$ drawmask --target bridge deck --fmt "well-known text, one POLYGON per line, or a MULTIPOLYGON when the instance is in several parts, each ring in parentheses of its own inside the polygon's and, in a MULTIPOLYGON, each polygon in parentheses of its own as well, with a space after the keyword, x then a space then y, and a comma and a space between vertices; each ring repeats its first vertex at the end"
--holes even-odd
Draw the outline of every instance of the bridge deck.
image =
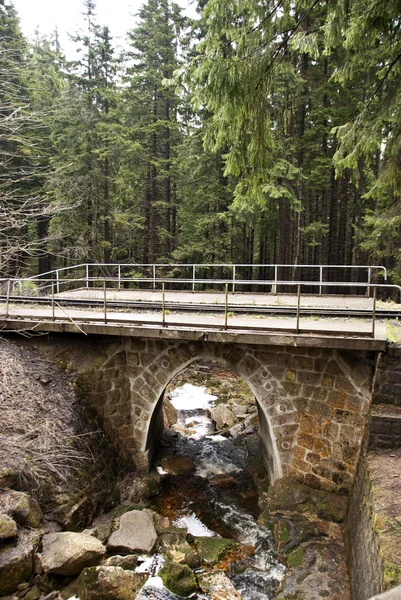
MULTIPOLYGON (((0 327, 5 331, 26 330, 39 332, 52 331, 107 335, 121 335, 169 339, 203 340, 225 342, 290 345, 302 345, 337 348, 372 350, 384 350, 386 343, 385 326, 381 323, 376 324, 374 339, 372 335, 372 323, 368 322, 340 319, 300 318, 298 334, 296 330, 296 319, 256 315, 236 316, 229 316, 226 329, 223 315, 187 314, 174 313, 166 315, 164 325, 161 312, 129 312, 107 311, 107 323, 103 310, 92 310, 56 308, 53 317, 51 307, 31 307, 10 305, 8 318, 0 317, 0 327)), ((0 308, 0 315, 4 313, 4 304, 0 308)))
MULTIPOLYGON (((352 309, 372 309, 373 299, 365 296, 329 295, 308 295, 302 294, 301 301, 301 307, 329 308, 352 309)), ((230 305, 279 306, 297 306, 297 296, 293 294, 240 293, 230 293, 228 295, 228 301, 230 305)), ((183 303, 225 305, 225 292, 197 292, 175 291, 166 290, 165 295, 166 302, 183 303)), ((162 294, 161 290, 139 290, 107 289, 107 301, 124 300, 139 302, 162 302, 162 294)), ((78 289, 71 291, 64 291, 57 295, 61 298, 80 299, 95 299, 102 300, 104 296, 104 289, 95 289, 78 289)), ((377 305, 395 311, 401 310, 401 304, 383 302, 379 300, 377 305)))

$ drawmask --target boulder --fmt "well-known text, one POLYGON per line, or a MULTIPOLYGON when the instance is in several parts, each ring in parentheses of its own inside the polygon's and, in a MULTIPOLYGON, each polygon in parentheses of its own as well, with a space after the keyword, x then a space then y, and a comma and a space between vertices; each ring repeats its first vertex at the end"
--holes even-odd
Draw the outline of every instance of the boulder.
POLYGON ((229 552, 235 549, 236 545, 232 540, 219 537, 195 537, 195 543, 196 549, 204 563, 212 565, 218 562, 229 552))
POLYGON ((0 541, 7 540, 11 538, 15 538, 18 534, 18 528, 14 520, 9 516, 4 514, 0 514, 0 541))
POLYGON ((198 576, 198 584, 202 591, 209 596, 211 600, 242 600, 242 596, 236 589, 228 577, 221 571, 216 571, 208 573, 203 573, 198 576))
POLYGON ((169 527, 159 532, 159 538, 162 545, 167 549, 172 549, 176 550, 182 548, 184 545, 186 549, 187 544, 186 538, 187 534, 187 530, 185 528, 169 527))
POLYGON ((212 420, 216 423, 216 426, 218 430, 222 429, 226 427, 230 428, 234 426, 236 422, 236 420, 233 414, 230 409, 229 409, 224 405, 220 403, 217 407, 213 408, 210 412, 212 420))
POLYGON ((188 566, 184 564, 179 564, 175 562, 166 562, 158 574, 161 578, 165 587, 170 591, 175 594, 182 597, 188 597, 194 593, 197 587, 197 582, 194 574, 188 566))
POLYGON ((86 567, 94 566, 107 551, 101 542, 95 538, 87 534, 71 532, 62 532, 58 533, 48 534, 43 537, 43 548, 41 558, 41 562, 44 572, 67 576, 76 576, 86 567))
POLYGON ((134 510, 126 513, 121 516, 119 529, 112 534, 108 542, 107 547, 108 551, 112 553, 131 554, 138 552, 146 552, 151 553, 155 546, 157 539, 157 535, 155 529, 151 511, 144 510, 140 511, 134 510))
POLYGON ((96 567, 86 568, 81 574, 78 579, 78 590, 80 600, 133 600, 145 582, 147 576, 145 575, 134 573, 115 566, 102 566, 96 567))
POLYGON ((247 406, 235 404, 231 408, 231 410, 234 416, 239 419, 244 419, 247 417, 247 413, 248 411, 247 406))
POLYGON ((18 478, 18 473, 14 472, 11 468, 7 467, 0 467, 0 488, 9 488, 13 486, 16 482, 18 478))
POLYGON ((163 400, 163 417, 164 427, 169 428, 176 424, 178 420, 178 416, 176 408, 174 407, 169 398, 166 395, 163 400))
POLYGON ((123 568, 125 570, 135 571, 135 570, 138 565, 138 557, 135 553, 131 555, 122 556, 120 555, 116 555, 112 556, 105 560, 102 566, 119 567, 123 568))
POLYGON ((39 505, 35 499, 25 492, 19 492, 12 490, 0 490, 0 512, 12 516, 19 525, 33 528, 37 528, 40 524, 42 519, 42 514, 39 505))
POLYGON ((23 582, 29 581, 33 574, 34 541, 31 535, 21 533, 17 542, 0 547, 0 596, 12 593, 17 590, 17 586, 23 582))
POLYGON ((161 477, 157 472, 156 474, 142 477, 135 480, 131 486, 127 493, 129 501, 132 503, 140 503, 145 500, 145 501, 157 495, 160 489, 160 485, 161 477))
POLYGON ((188 456, 184 455, 168 455, 162 459, 161 464, 161 468, 169 474, 174 475, 181 475, 191 473, 195 471, 195 466, 192 459, 188 456))

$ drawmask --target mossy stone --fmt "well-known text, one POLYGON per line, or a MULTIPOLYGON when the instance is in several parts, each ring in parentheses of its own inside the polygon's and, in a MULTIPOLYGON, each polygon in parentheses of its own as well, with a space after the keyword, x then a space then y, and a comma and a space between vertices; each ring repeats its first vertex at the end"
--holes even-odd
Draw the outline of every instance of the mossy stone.
POLYGON ((173 562, 166 562, 159 573, 164 585, 168 590, 177 595, 183 597, 188 597, 194 593, 197 587, 197 584, 195 576, 191 569, 186 565, 173 562))
POLYGON ((210 564, 215 564, 225 556, 231 550, 235 549, 236 545, 232 540, 218 537, 196 537, 195 542, 196 548, 203 562, 210 564))

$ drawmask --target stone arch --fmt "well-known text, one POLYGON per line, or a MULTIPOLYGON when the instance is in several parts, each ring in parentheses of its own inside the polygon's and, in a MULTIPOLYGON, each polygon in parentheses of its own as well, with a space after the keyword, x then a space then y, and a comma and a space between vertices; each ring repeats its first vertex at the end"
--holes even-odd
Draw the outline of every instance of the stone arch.
POLYGON ((255 398, 259 414, 261 438, 265 453, 265 460, 272 482, 278 479, 288 472, 291 464, 295 437, 299 427, 298 413, 290 400, 285 390, 274 378, 270 369, 265 366, 265 352, 259 350, 259 357, 254 349, 226 344, 210 344, 206 342, 185 344, 157 343, 157 352, 148 341, 146 353, 147 368, 140 376, 134 377, 131 381, 131 396, 133 416, 132 421, 142 412, 142 416, 147 416, 146 421, 137 424, 136 440, 137 444, 136 455, 138 467, 147 468, 149 464, 149 439, 160 415, 162 398, 167 385, 175 376, 196 360, 205 359, 222 361, 247 383, 255 398), (137 401, 143 401, 143 382, 149 382, 150 374, 152 378, 151 387, 153 392, 148 399, 146 411, 138 410, 137 401))

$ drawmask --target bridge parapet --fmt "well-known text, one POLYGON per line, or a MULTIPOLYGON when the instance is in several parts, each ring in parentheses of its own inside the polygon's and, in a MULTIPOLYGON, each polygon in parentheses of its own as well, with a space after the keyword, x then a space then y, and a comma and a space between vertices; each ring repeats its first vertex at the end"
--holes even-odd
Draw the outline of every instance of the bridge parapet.
POLYGON ((161 409, 164 390, 173 377, 193 361, 204 358, 223 361, 248 384, 256 399, 260 417, 260 431, 267 466, 273 481, 287 475, 314 487, 329 490, 348 491, 352 482, 368 416, 373 369, 373 364, 364 353, 353 353, 332 349, 285 347, 207 342, 188 342, 176 340, 158 340, 121 337, 112 341, 105 339, 88 350, 88 341, 77 342, 86 347, 85 359, 77 365, 83 374, 82 381, 88 398, 103 420, 106 432, 125 460, 133 460, 139 469, 147 469, 152 456, 152 448, 160 439, 162 428, 161 409))

